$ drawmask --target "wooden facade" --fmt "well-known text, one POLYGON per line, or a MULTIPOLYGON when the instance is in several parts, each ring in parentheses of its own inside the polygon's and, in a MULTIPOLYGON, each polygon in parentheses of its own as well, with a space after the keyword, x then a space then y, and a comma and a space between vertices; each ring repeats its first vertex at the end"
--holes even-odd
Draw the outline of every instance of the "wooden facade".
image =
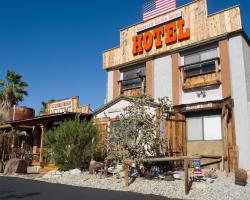
POLYGON ((43 113, 39 113, 42 115, 46 115, 58 113, 74 112, 83 113, 89 113, 91 112, 90 105, 84 105, 80 106, 79 103, 79 98, 78 96, 74 96, 74 97, 62 99, 60 100, 55 100, 49 103, 47 103, 45 112, 43 113))
MULTIPOLYGON (((25 157, 27 159, 31 162, 39 163, 50 162, 47 158, 49 152, 50 153, 49 149, 44 147, 44 138, 47 131, 57 126, 62 122, 66 120, 74 119, 78 114, 79 113, 61 113, 57 114, 45 115, 22 120, 16 120, 7 122, 3 125, 0 125, 0 132, 11 132, 16 131, 25 133, 26 136, 21 136, 23 137, 13 135, 3 136, 0 137, 0 144, 3 148, 4 152, 4 159, 17 158, 25 157), (22 147, 22 137, 25 142, 25 147, 22 147)), ((90 120, 92 114, 79 114, 81 120, 85 119, 90 120)))
POLYGON ((127 65, 147 59, 151 58, 153 56, 162 54, 162 53, 178 51, 179 48, 191 45, 198 43, 202 41, 210 40, 224 34, 235 32, 242 30, 240 10, 239 6, 232 7, 213 14, 208 16, 207 1, 205 0, 196 0, 177 9, 176 8, 175 12, 182 11, 182 17, 185 21, 185 27, 188 27, 190 30, 190 39, 172 44, 168 45, 163 45, 162 48, 157 49, 154 45, 150 52, 144 51, 142 54, 135 56, 132 54, 133 44, 132 37, 137 34, 136 30, 138 25, 141 25, 152 22, 154 19, 144 22, 139 23, 123 29, 120 31, 121 41, 120 46, 114 49, 108 50, 103 53, 103 67, 105 70, 108 69, 123 65, 127 65))
POLYGON ((170 117, 170 118, 166 120, 165 125, 165 135, 167 142, 167 154, 169 154, 171 156, 180 156, 187 155, 186 138, 186 127, 185 116, 184 116, 180 114, 177 114, 170 117))

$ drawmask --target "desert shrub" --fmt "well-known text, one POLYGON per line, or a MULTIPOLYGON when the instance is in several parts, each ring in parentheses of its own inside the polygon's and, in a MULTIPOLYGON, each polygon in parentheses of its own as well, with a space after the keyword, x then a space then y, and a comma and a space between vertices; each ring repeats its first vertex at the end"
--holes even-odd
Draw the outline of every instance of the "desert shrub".
POLYGON ((98 128, 94 125, 92 121, 81 121, 77 118, 73 120, 66 121, 61 124, 56 128, 45 133, 45 145, 50 148, 51 148, 52 152, 52 159, 55 163, 55 164, 59 165, 61 170, 65 171, 66 170, 77 168, 81 168, 86 161, 90 160, 93 155, 95 151, 95 143, 93 142, 98 135, 98 128))
POLYGON ((108 142, 107 149, 108 159, 115 160, 121 162, 127 159, 131 159, 137 162, 141 162, 146 158, 154 156, 158 156, 162 150, 166 145, 166 140, 162 137, 163 133, 161 131, 161 122, 165 120, 168 116, 172 108, 171 103, 167 97, 158 100, 157 105, 151 97, 144 95, 140 95, 131 99, 131 105, 127 106, 124 111, 120 116, 120 120, 112 123, 108 134, 107 141, 108 142), (150 112, 150 105, 153 105, 159 109, 158 117, 150 112))

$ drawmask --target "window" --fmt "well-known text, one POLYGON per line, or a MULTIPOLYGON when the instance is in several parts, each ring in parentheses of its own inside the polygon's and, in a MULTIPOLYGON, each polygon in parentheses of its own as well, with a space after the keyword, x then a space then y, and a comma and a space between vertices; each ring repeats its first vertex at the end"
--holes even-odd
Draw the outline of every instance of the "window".
POLYGON ((220 140, 222 139, 221 122, 221 116, 219 115, 209 115, 211 116, 207 116, 193 117, 187 118, 187 132, 188 140, 191 141, 210 140, 220 140))
POLYGON ((184 73, 185 77, 194 76, 194 75, 198 75, 210 72, 214 72, 216 69, 216 59, 218 56, 217 52, 217 48, 213 48, 207 50, 198 52, 184 56, 184 73))
POLYGON ((146 75, 146 67, 144 66, 139 66, 141 67, 133 68, 128 70, 124 70, 122 73, 123 75, 122 86, 122 90, 130 89, 134 88, 138 88, 142 86, 142 82, 146 75))
POLYGON ((202 119, 201 117, 197 117, 195 118, 188 118, 187 121, 187 126, 188 140, 203 140, 203 134, 202 119))

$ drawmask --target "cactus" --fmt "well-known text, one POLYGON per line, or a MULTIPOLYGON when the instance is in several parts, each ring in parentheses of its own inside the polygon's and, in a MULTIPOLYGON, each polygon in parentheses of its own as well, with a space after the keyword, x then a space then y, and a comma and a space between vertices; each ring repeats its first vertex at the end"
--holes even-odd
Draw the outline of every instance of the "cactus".
POLYGON ((246 170, 242 169, 238 169, 237 171, 236 169, 235 176, 235 184, 239 185, 244 186, 247 184, 248 175, 246 170))

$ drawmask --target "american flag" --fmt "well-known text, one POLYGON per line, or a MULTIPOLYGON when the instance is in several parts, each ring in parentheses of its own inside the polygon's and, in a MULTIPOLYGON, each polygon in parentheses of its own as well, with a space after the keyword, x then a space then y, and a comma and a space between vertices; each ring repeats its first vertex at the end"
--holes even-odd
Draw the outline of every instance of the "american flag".
POLYGON ((143 5, 143 19, 144 21, 152 18, 156 16, 161 15, 161 14, 172 10, 176 8, 176 0, 153 0, 143 5))

